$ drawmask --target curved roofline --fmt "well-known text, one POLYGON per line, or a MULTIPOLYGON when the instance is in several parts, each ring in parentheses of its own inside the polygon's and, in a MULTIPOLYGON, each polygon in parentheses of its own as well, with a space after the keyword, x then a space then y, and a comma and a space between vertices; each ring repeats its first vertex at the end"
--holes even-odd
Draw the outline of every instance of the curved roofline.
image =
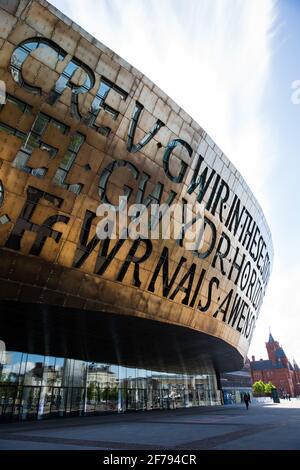
MULTIPOLYGON (((42 5, 48 8, 54 15, 76 31, 80 33, 85 39, 115 60, 127 70, 147 79, 166 99, 168 99, 180 109, 179 113, 184 114, 187 121, 190 120, 193 125, 198 128, 194 130, 202 131, 202 138, 207 138, 211 140, 212 146, 214 149, 218 149, 221 154, 222 159, 227 159, 229 163, 235 170, 237 177, 242 179, 245 191, 250 191, 255 203, 260 210, 268 236, 269 236, 270 248, 272 251, 271 269, 273 264, 272 262, 274 255, 274 246, 271 231, 268 223, 265 217, 264 212, 260 204, 240 172, 231 161, 216 144, 212 138, 209 135, 193 118, 170 97, 153 82, 139 70, 133 66, 104 44, 89 33, 83 28, 62 12, 46 0, 36 0, 42 5)), ((16 17, 21 15, 17 13, 16 17)))

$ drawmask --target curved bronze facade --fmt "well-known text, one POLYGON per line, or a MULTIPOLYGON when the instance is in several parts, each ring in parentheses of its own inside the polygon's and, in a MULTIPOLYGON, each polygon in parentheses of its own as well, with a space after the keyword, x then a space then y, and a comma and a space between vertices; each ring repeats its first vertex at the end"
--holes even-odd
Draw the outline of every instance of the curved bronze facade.
POLYGON ((6 101, 0 109, 0 270, 1 334, 7 349, 113 363, 174 372, 208 370, 226 371, 240 368, 246 355, 271 271, 273 252, 270 232, 261 209, 241 175, 201 127, 146 77, 44 1, 9 2, 1 12, 0 77, 6 88, 6 101), (97 208, 102 201, 118 205, 118 196, 126 194, 130 203, 201 203, 205 210, 205 243, 198 252, 189 251, 177 240, 99 240, 96 235, 97 208))

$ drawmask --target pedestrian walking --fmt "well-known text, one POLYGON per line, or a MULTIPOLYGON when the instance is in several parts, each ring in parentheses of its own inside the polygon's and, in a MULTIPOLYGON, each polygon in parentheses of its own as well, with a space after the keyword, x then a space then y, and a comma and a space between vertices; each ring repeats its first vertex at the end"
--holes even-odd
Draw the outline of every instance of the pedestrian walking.
POLYGON ((247 411, 249 407, 249 397, 247 393, 245 393, 243 397, 246 407, 247 411))

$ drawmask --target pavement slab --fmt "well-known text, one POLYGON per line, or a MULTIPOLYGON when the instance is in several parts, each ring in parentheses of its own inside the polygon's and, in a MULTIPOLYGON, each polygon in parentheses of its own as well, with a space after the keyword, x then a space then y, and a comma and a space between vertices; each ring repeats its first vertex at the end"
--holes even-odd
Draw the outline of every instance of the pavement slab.
POLYGON ((248 411, 244 406, 238 405, 208 407, 149 412, 141 412, 116 415, 76 418, 55 419, 34 422, 8 423, 0 425, 0 449, 14 450, 21 449, 39 450, 43 449, 64 450, 101 449, 110 450, 148 450, 152 449, 197 450, 300 450, 300 400, 294 400, 277 404, 251 404, 248 411))

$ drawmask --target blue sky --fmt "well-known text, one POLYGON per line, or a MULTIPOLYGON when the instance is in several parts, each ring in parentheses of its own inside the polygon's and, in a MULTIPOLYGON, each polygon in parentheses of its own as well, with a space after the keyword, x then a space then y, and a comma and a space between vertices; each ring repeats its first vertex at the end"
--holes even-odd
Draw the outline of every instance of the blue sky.
POLYGON ((300 366, 300 303, 299 299, 300 253, 298 246, 300 224, 299 217, 300 204, 299 187, 300 106, 292 103, 292 83, 300 78, 300 0, 69 0, 50 0, 54 5, 109 47, 144 73, 180 105, 206 130, 242 173, 264 210, 273 235, 275 258, 272 276, 250 348, 250 353, 263 358, 266 354, 264 344, 268 337, 270 326, 273 335, 282 345, 291 359, 295 356, 300 366))

